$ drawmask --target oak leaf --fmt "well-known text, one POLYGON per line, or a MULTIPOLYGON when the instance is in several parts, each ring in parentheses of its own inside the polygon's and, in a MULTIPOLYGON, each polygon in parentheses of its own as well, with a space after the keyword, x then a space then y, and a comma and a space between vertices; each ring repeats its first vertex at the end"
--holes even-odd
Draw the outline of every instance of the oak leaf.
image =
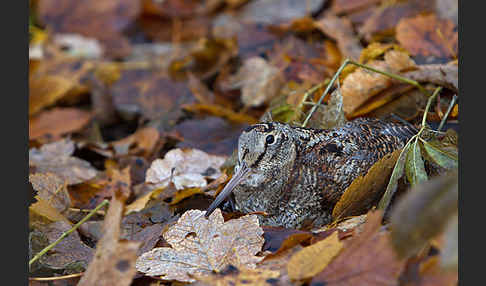
POLYGON ((142 254, 138 259, 136 263, 137 270, 151 276, 160 276, 165 280, 176 280, 184 282, 195 282, 194 275, 208 275, 214 271, 219 272, 229 265, 249 267, 254 268, 256 263, 264 259, 254 255, 261 250, 264 240, 262 236, 263 231, 259 224, 257 216, 253 215, 248 215, 224 222, 220 209, 216 209, 207 220, 204 216, 204 212, 197 210, 190 210, 184 213, 178 221, 163 234, 164 238, 173 248, 166 247, 156 248, 149 252, 142 254))

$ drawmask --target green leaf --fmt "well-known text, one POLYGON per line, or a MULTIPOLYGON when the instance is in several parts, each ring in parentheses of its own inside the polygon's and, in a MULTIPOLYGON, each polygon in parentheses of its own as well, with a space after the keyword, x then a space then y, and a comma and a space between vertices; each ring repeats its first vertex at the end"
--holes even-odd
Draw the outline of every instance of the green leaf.
POLYGON ((397 160, 391 175, 389 182, 385 191, 378 205, 378 209, 386 211, 397 188, 398 180, 403 176, 405 164, 405 160, 410 148, 410 144, 413 139, 405 145, 400 154, 397 160))
POLYGON ((427 174, 425 170, 424 163, 421 153, 420 145, 416 139, 411 145, 407 155, 406 163, 405 168, 405 172, 408 180, 413 187, 421 182, 429 180, 427 174))
POLYGON ((423 143, 424 148, 431 160, 440 166, 447 169, 454 169, 458 167, 458 162, 457 151, 452 149, 449 147, 437 141, 433 141, 429 142, 422 140, 422 145, 423 143))

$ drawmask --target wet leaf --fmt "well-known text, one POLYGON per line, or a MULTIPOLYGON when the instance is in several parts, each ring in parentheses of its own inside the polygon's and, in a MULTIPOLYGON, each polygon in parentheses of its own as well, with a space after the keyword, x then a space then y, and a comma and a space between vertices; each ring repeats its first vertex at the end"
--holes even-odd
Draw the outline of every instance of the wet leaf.
POLYGON ((329 263, 325 269, 314 277, 310 284, 315 286, 324 284, 329 286, 340 285, 395 285, 398 277, 403 269, 404 261, 397 258, 391 246, 389 233, 385 231, 380 231, 382 216, 381 212, 377 211, 369 214, 361 232, 350 239, 345 241, 342 251, 329 263))
POLYGON ((48 111, 45 111, 34 117, 29 119, 29 140, 35 140, 43 137, 55 140, 59 139, 62 135, 78 131, 88 124, 92 117, 90 112, 74 108, 56 108, 48 111))
POLYGON ((67 191, 66 185, 64 180, 53 174, 48 173, 42 174, 35 174, 29 175, 29 180, 32 184, 35 191, 37 191, 39 198, 40 198, 52 206, 58 211, 62 213, 68 209, 71 205, 71 200, 67 191))
POLYGON ((358 215, 362 214, 372 207, 373 203, 378 201, 381 197, 385 187, 389 181, 390 176, 402 150, 397 150, 392 153, 386 155, 374 164, 365 175, 357 178, 352 182, 350 186, 346 189, 341 197, 334 207, 332 214, 333 220, 334 220, 348 216, 358 215))
POLYGON ((399 201, 392 211, 391 217, 392 239, 393 245, 399 255, 403 257, 408 257, 418 252, 429 240, 442 232, 452 216, 457 213, 458 193, 458 180, 457 173, 452 172, 433 178, 414 187, 399 201))
POLYGON ((81 183, 93 178, 97 175, 98 171, 92 167, 90 163, 84 160, 71 156, 75 149, 74 142, 68 139, 64 139, 56 142, 43 145, 40 149, 32 148, 29 151, 29 166, 35 168, 35 172, 40 173, 53 173, 66 181, 68 185, 81 183))
POLYGON ((165 280, 175 280, 187 282, 196 281, 189 275, 207 275, 214 271, 219 272, 229 265, 252 267, 264 257, 258 257, 254 255, 260 251, 263 244, 262 230, 255 215, 250 215, 224 222, 220 210, 216 209, 207 220, 204 216, 204 212, 197 210, 191 210, 184 213, 175 225, 169 228, 162 236, 173 248, 166 247, 157 248, 140 256, 137 260, 136 266, 138 270, 152 276, 161 276, 165 280))
POLYGON ((343 243, 339 241, 338 234, 336 230, 328 237, 316 243, 304 248, 292 256, 288 264, 288 275, 293 280, 300 280, 310 278, 323 270, 341 250, 343 246, 343 243))
POLYGON ((428 177, 424 166, 424 162, 422 157, 420 144, 416 138, 411 144, 407 156, 405 166, 405 171, 408 181, 414 186, 422 182, 427 181, 428 177))
POLYGON ((153 161, 150 167, 147 171, 146 178, 146 183, 161 184, 161 186, 167 186, 171 177, 176 189, 180 189, 194 187, 205 187, 207 184, 206 178, 217 179, 221 174, 219 169, 226 159, 226 157, 213 155, 210 155, 202 151, 195 149, 173 149, 166 154, 163 159, 157 159, 153 161))
POLYGON ((454 58, 457 56, 458 46, 458 33, 455 24, 450 20, 440 19, 434 14, 429 15, 421 15, 411 18, 407 18, 401 19, 396 28, 396 37, 399 43, 407 49, 414 56, 420 55, 425 57, 429 56, 433 56, 441 58, 454 58))
POLYGON ((105 216, 103 227, 103 236, 97 244, 94 259, 89 265, 78 285, 130 285, 136 272, 135 263, 137 251, 141 243, 130 241, 120 241, 120 228, 125 202, 130 194, 130 181, 129 172, 128 168, 120 172, 115 170, 114 178, 116 190, 114 190, 114 195, 110 201, 110 205, 105 216))
POLYGON ((425 141, 421 141, 422 145, 430 158, 437 164, 442 167, 447 169, 451 169, 458 168, 458 162, 457 149, 453 147, 442 144, 438 141, 431 141, 429 142, 425 141))

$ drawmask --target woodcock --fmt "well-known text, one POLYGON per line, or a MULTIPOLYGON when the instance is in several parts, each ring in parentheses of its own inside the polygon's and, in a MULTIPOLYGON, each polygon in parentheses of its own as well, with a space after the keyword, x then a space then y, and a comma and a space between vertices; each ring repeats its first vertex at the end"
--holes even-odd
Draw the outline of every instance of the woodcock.
POLYGON ((372 119, 361 118, 346 123, 340 127, 328 130, 293 127, 287 124, 275 122, 255 124, 244 130, 238 140, 238 159, 233 176, 208 209, 205 216, 209 216, 216 207, 233 192, 236 209, 245 213, 261 211, 267 212, 269 216, 260 216, 260 222, 264 225, 300 228, 304 223, 313 222, 313 226, 321 226, 330 222, 332 209, 346 189, 356 177, 366 174, 372 165, 386 154, 403 147, 409 138, 415 134, 416 130, 413 126, 372 119))

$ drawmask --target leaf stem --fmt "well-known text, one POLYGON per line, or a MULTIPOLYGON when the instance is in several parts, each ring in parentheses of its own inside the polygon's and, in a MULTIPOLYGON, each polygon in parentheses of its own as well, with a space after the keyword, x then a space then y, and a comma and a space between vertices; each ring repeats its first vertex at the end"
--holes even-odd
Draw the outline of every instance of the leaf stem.
POLYGON ((455 93, 449 105, 447 110, 440 123, 438 127, 437 131, 440 131, 445 123, 448 117, 454 106, 457 99, 457 95, 455 93))
POLYGON ((109 203, 109 201, 105 199, 94 209, 81 220, 73 226, 70 230, 66 231, 55 241, 46 247, 34 256, 29 262, 29 266, 30 268, 31 264, 37 260, 43 255, 58 244, 61 241, 80 226, 82 224, 88 220, 91 217, 100 209, 109 203))

